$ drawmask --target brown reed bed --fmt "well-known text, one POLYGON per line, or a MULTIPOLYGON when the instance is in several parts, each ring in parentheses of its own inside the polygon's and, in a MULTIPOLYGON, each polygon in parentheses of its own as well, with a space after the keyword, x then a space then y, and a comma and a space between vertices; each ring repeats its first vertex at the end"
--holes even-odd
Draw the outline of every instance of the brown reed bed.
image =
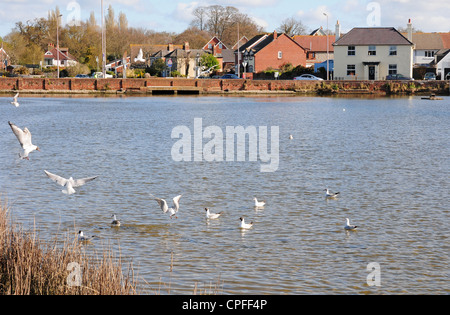
POLYGON ((0 295, 132 295, 137 294, 137 285, 133 269, 130 265, 125 273, 121 259, 116 257, 110 249, 106 249, 101 253, 86 254, 76 238, 70 241, 69 237, 62 243, 56 239, 49 242, 45 242, 38 239, 35 232, 25 233, 17 223, 13 223, 8 206, 0 201, 0 295))

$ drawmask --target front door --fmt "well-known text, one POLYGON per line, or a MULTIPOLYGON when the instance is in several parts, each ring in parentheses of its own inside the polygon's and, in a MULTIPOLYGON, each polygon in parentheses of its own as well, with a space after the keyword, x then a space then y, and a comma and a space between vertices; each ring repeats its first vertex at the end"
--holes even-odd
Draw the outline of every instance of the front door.
POLYGON ((369 80, 375 80, 375 66, 371 65, 373 66, 369 66, 368 68, 369 72, 369 80))

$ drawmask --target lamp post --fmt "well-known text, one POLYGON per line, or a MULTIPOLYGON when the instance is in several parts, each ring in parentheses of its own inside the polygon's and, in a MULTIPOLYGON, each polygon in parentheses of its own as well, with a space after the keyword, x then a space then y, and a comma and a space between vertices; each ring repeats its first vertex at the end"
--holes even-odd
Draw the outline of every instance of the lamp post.
POLYGON ((327 19, 327 36, 326 34, 327 38, 327 75, 326 79, 329 80, 329 34, 328 19, 328 15, 327 13, 323 13, 323 15, 325 15, 327 19))
POLYGON ((57 55, 57 78, 61 77, 60 76, 60 60, 59 55, 60 57, 59 42, 59 18, 63 15, 61 14, 56 17, 57 35, 57 49, 56 47, 57 55))

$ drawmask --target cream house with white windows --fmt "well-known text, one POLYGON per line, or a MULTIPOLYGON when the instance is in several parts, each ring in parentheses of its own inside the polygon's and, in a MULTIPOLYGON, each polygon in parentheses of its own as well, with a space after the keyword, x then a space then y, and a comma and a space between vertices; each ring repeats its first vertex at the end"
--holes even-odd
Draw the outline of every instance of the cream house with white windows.
POLYGON ((341 37, 333 44, 334 48, 334 78, 337 80, 384 80, 390 74, 401 74, 412 79, 413 59, 413 52, 414 44, 405 37, 394 28, 378 27, 370 28, 354 28, 346 34, 341 37))

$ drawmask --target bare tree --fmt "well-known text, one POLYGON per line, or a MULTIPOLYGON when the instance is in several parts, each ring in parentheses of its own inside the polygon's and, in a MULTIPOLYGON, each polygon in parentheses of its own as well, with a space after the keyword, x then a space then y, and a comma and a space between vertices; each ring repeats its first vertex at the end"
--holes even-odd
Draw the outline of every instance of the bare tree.
POLYGON ((278 28, 278 32, 284 33, 291 37, 295 35, 302 35, 306 34, 307 29, 305 25, 298 19, 294 17, 289 17, 291 18, 287 18, 281 22, 281 24, 278 28))
POLYGON ((192 14, 194 15, 194 20, 189 24, 193 27, 194 27, 198 28, 200 31, 204 31, 206 27, 206 22, 208 17, 207 14, 207 8, 202 6, 200 6, 195 9, 192 14))

